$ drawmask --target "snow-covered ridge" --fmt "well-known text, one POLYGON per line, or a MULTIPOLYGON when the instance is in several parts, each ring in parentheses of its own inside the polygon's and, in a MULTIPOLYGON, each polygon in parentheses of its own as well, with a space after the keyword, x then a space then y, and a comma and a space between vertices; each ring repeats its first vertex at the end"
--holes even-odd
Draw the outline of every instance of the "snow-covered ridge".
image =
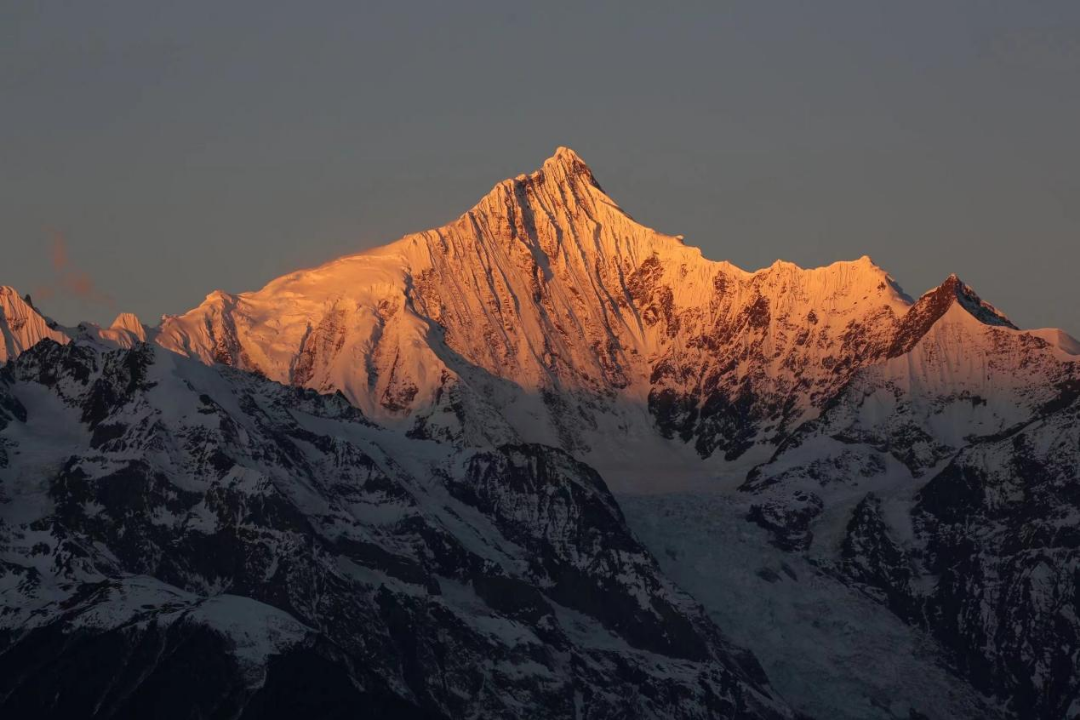
POLYGON ((741 488, 751 500, 750 518, 769 531, 780 548, 813 556, 818 564, 836 564, 838 572, 906 620, 930 629, 980 691, 1008 702, 1020 717, 1064 718, 1080 696, 1074 644, 1060 638, 1076 636, 1074 575, 1080 558, 1076 540, 1076 484, 1080 470, 1080 451, 1076 436, 1080 372, 1073 339, 1056 331, 1021 332, 963 288, 954 287, 922 297, 911 315, 930 324, 923 335, 886 360, 863 368, 831 399, 818 418, 799 427, 768 462, 754 468, 741 488), (1028 692, 1031 676, 1044 690, 1028 692))
MULTIPOLYGON (((479 444, 526 440, 563 446, 611 471, 607 459, 626 456, 610 439, 630 432, 644 459, 675 452, 693 463, 708 457, 724 472, 744 472, 765 459, 792 430, 813 417, 861 370, 907 354, 954 308, 977 324, 1017 333, 1008 319, 953 276, 915 302, 868 256, 808 270, 783 260, 753 272, 706 258, 682 240, 639 224, 606 194, 587 164, 569 148, 560 148, 536 171, 499 182, 475 206, 444 227, 404 236, 395 242, 275 279, 257 291, 234 294, 216 290, 187 314, 165 317, 150 335, 137 319, 123 315, 108 330, 86 325, 71 333, 126 347, 148 338, 180 354, 260 373, 278 382, 343 394, 370 417, 421 436, 479 444)), ((1029 335, 1061 358, 1080 346, 1061 331, 1036 331, 1029 335)), ((974 373, 977 363, 957 366, 974 373)))
POLYGON ((371 417, 428 437, 539 441, 569 447, 595 460, 606 438, 629 427, 643 437, 667 437, 697 456, 738 460, 754 447, 778 439, 817 412, 859 369, 909 351, 954 301, 980 322, 1010 328, 1009 321, 953 276, 915 304, 869 256, 808 270, 783 261, 753 272, 704 258, 697 248, 638 223, 604 192, 592 171, 574 151, 561 147, 537 171, 500 182, 471 209, 446 226, 406 236, 390 244, 280 277, 256 292, 233 294, 217 291, 189 313, 164 318, 157 342, 182 354, 258 372, 283 383, 342 393, 371 417))
POLYGON ((127 349, 134 347, 138 343, 147 342, 152 335, 133 313, 122 312, 118 315, 108 328, 101 327, 94 323, 82 322, 73 328, 61 328, 71 339, 86 339, 103 344, 109 347, 117 347, 127 349))
MULTIPOLYGON (((600 481, 577 460, 586 459, 616 491, 666 493, 689 486, 735 495, 732 518, 751 518, 784 552, 808 553, 811 564, 879 599, 905 622, 922 624, 948 651, 963 650, 972 682, 1025 710, 1080 702, 1076 656, 1044 660, 1059 647, 1059 627, 1076 636, 1073 577, 1080 562, 1076 533, 1077 399, 1080 394, 1080 343, 1060 330, 1021 330, 955 275, 914 301, 869 257, 808 270, 783 261, 753 272, 703 258, 697 249, 636 222, 605 194, 592 172, 576 154, 562 147, 539 170, 498 183, 477 205, 447 225, 276 279, 256 292, 212 292, 200 306, 151 330, 124 314, 106 329, 85 323, 70 330, 51 323, 9 289, 3 322, 21 329, 16 354, 46 336, 23 331, 36 316, 65 348, 42 342, 21 366, 36 369, 9 403, 1 402, 0 467, 34 461, 36 443, 69 458, 73 444, 87 446, 87 468, 108 452, 127 463, 132 453, 169 468, 184 452, 194 475, 213 483, 220 452, 243 451, 242 436, 257 440, 229 480, 246 481, 257 463, 291 490, 365 468, 344 444, 358 440, 376 456, 394 454, 386 472, 446 483, 474 508, 504 524, 509 542, 524 524, 544 530, 589 566, 529 498, 516 496, 518 481, 572 460, 586 490, 600 481), (140 387, 157 418, 111 406, 133 365, 115 360, 144 356, 175 370, 140 387), (950 573, 967 573, 955 596, 967 604, 965 628, 951 628, 950 573), (61 357, 81 359, 102 382, 53 375, 61 357), (83 420, 62 423, 40 385, 69 405, 78 393, 83 420), (1056 687, 1027 699, 1018 666, 1056 687), (1055 607, 1040 607, 1051 581, 1068 592, 1055 607), (1005 666, 981 670, 983 658, 1009 657, 1005 666), (179 427, 192 441, 182 451, 174 446, 179 427), (315 463, 307 473, 292 472, 305 455, 315 463), (311 406, 324 403, 330 417, 312 416, 311 406), (325 395, 265 382, 258 375, 325 395), (524 452, 530 442, 559 448, 524 452), (252 387, 265 403, 249 403, 252 387), (428 453, 446 461, 425 465, 428 453)), ((390 518, 396 495, 376 481, 359 503, 352 478, 333 488, 364 532, 390 518)), ((448 582, 445 601, 477 616, 475 600, 448 582)), ((456 512, 438 518, 475 529, 478 516, 456 512)), ((197 531, 213 517, 198 511, 182 532, 197 531)), ((98 505, 78 502, 80 514, 97 523, 98 505)), ((696 563, 656 546, 687 571, 696 563)), ((254 499, 267 495, 262 485, 246 488, 254 499)), ((614 499, 601 507, 617 517, 614 499)), ((758 575, 772 585, 780 573, 758 575)), ((626 596, 645 598, 636 584, 626 596)))
POLYGON ((635 540, 604 482, 594 471, 557 448, 522 444, 486 450, 415 440, 373 425, 341 398, 290 388, 221 365, 207 366, 150 344, 114 350, 88 338, 63 345, 42 341, 8 366, 0 377, 0 657, 4 669, 0 713, 5 717, 85 717, 88 708, 106 708, 112 716, 157 716, 162 706, 205 717, 322 717, 322 708, 396 718, 532 717, 609 719, 731 717, 792 720, 797 716, 773 690, 753 657, 727 641, 698 604, 663 575, 653 557, 635 540))
POLYGON ((62 332, 50 327, 48 320, 38 312, 29 301, 29 297, 24 298, 12 287, 0 286, 0 365, 31 347, 41 340, 47 338, 62 343, 68 341, 62 332))

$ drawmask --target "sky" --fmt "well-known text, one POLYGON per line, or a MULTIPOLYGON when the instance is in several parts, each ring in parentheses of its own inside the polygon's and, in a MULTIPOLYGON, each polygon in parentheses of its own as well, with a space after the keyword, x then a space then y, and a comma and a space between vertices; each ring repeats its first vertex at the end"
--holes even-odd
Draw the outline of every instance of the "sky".
POLYGON ((0 282, 33 294, 40 309, 68 325, 84 319, 107 324, 118 311, 135 311, 147 324, 194 307, 212 290, 253 291, 276 276, 449 222, 469 208, 499 180, 536 169, 560 144, 572 147, 587 161, 607 192, 637 220, 751 271, 781 258, 808 267, 869 255, 915 297, 955 273, 1023 327, 1056 326, 1080 334, 1080 2, 714 2, 671 5, 649 2, 311 2, 15 2, 0 5, 0 282))

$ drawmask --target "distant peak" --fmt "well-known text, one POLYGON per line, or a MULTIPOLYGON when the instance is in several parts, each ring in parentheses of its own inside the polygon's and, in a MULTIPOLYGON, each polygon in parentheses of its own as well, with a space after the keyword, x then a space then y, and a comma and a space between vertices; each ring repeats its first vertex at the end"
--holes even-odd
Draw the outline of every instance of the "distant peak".
POLYGON ((971 293, 975 292, 966 286, 956 273, 951 273, 942 283, 923 294, 919 301, 920 302, 928 298, 941 298, 943 302, 951 302, 953 298, 967 292, 971 293))
POLYGON ((599 189, 601 189, 591 169, 575 151, 565 146, 561 146, 556 149, 554 154, 544 162, 540 171, 534 177, 538 175, 560 182, 574 182, 580 179, 599 189))
POLYGON ((967 287, 960 279, 956 273, 952 273, 940 284, 927 291, 919 298, 918 303, 921 304, 927 303, 931 298, 946 297, 951 297, 962 291, 961 288, 967 287))
POLYGON ((229 293, 219 289, 209 292, 203 303, 218 304, 230 304, 235 301, 235 297, 229 293))
POLYGON ((954 305, 960 307, 975 319, 986 325, 1017 329, 1015 325, 1002 313, 990 304, 982 300, 974 290, 953 273, 940 285, 924 294, 909 310, 903 320, 887 356, 894 357, 909 352, 938 320, 942 318, 954 305))
POLYGON ((554 153, 544 164, 557 163, 572 166, 580 165, 587 166, 583 159, 571 148, 564 146, 558 146, 554 153))
POLYGON ((30 302, 29 295, 23 297, 15 288, 8 286, 0 286, 0 305, 6 306, 17 307, 26 306, 34 310, 33 302, 30 302))
POLYGON ((125 312, 121 312, 115 318, 110 327, 114 329, 121 329, 133 331, 141 330, 142 324, 135 313, 125 312))
POLYGON ((126 333, 138 341, 145 342, 147 337, 147 333, 145 327, 134 313, 127 312, 123 312, 118 315, 109 328, 110 333, 115 337, 117 333, 126 333))
MULTIPOLYGON (((594 190, 603 194, 603 190, 589 167, 575 151, 565 146, 559 146, 554 154, 545 160, 540 168, 528 174, 521 174, 497 183, 492 190, 474 206, 470 212, 485 214, 491 212, 501 212, 506 202, 521 203, 532 191, 537 191, 554 200, 558 204, 581 204, 590 205, 593 201, 590 197, 594 190)), ((618 207, 615 203, 605 196, 607 206, 618 207)))
POLYGON ((974 289, 962 281, 956 273, 952 273, 938 288, 927 293, 923 298, 937 296, 939 304, 955 301, 983 324, 1007 327, 1017 329, 1007 316, 989 303, 981 299, 974 289))
POLYGON ((56 329, 56 324, 44 316, 29 302, 29 296, 24 298, 16 289, 9 286, 0 286, 0 366, 12 359, 41 340, 46 338, 62 344, 67 342, 68 338, 56 329))

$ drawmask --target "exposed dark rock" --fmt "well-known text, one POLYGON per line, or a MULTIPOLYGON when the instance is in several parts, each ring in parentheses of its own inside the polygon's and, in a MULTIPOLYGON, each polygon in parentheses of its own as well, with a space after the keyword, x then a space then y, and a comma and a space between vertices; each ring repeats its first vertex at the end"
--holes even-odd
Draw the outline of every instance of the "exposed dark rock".
MULTIPOLYGON (((699 606, 670 582, 630 533, 612 496, 597 473, 556 448, 522 444, 480 452, 413 440, 373 426, 337 397, 286 387, 225 367, 207 368, 144 345, 125 351, 41 343, 3 371, 4 419, 10 423, 69 422, 49 430, 72 438, 47 464, 40 488, 10 503, 0 474, 0 577, 7 605, 0 615, 0 713, 17 717, 169 717, 278 718, 301 714, 414 718, 489 717, 792 717, 751 656, 729 645, 699 606), (46 393, 67 410, 67 419, 43 415, 22 400, 46 393)), ((20 433, 3 445, 19 452, 20 433)))

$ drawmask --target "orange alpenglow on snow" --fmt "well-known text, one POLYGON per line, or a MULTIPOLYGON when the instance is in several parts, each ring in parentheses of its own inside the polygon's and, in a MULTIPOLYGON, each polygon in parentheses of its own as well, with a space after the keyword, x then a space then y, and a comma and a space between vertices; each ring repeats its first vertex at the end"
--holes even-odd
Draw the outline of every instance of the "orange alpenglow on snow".
MULTIPOLYGON (((912 302, 889 275, 868 257, 807 270, 782 260, 754 273, 703 258, 698 248, 639 224, 605 193, 589 167, 573 150, 561 147, 536 172, 500 182, 470 210, 444 227, 408 235, 393 243, 280 277, 260 290, 233 295, 218 290, 187 314, 165 317, 156 341, 173 351, 262 373, 275 380, 328 392, 339 391, 371 417, 431 437, 481 436, 490 441, 526 440, 574 446, 604 467, 604 444, 630 429, 649 455, 654 420, 664 436, 688 440, 688 454, 756 464, 773 452, 768 443, 818 412, 815 402, 835 392, 862 369, 912 347, 939 318, 913 328, 912 302), (710 411, 737 406, 749 423, 710 411)), ((964 314, 980 325, 1001 315, 959 302, 964 314)), ((1067 351, 1070 341, 1040 333, 1055 354, 1067 351)), ((1007 321, 993 324, 1017 333, 1007 321)), ((954 294, 952 278, 941 287, 954 294)))

